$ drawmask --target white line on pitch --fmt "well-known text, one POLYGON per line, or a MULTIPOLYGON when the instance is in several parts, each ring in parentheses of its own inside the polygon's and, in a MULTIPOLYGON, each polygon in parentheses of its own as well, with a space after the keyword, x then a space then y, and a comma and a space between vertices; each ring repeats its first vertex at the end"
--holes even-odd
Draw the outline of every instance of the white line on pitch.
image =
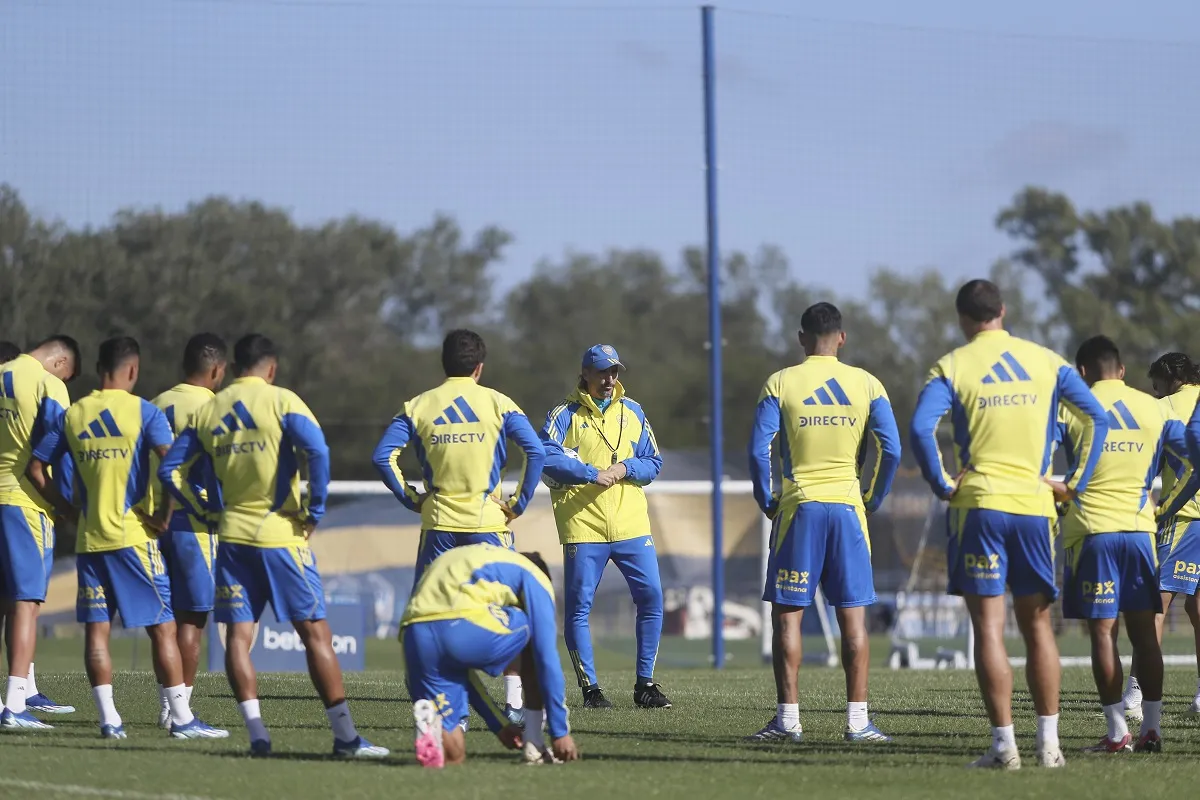
POLYGON ((83 796, 115 798, 122 800, 215 800, 215 798, 191 795, 150 793, 118 789, 109 789, 73 784, 60 784, 47 782, 13 779, 0 777, 0 785, 29 790, 83 796))

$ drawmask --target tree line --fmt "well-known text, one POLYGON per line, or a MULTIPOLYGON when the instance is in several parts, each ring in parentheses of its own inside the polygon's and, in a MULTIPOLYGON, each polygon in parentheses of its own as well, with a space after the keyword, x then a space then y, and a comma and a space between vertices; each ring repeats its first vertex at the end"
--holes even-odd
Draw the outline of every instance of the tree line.
MULTIPOLYGON (((405 400, 440 381, 440 338, 452 327, 472 327, 484 335, 490 348, 483 381, 512 397, 537 424, 575 385, 581 352, 598 341, 616 345, 631 368, 624 380, 646 409, 664 449, 706 448, 709 444, 708 345, 704 250, 693 246, 674 256, 643 250, 579 253, 539 263, 527 280, 500 294, 493 279, 512 235, 494 225, 470 234, 445 215, 408 234, 379 221, 350 216, 316 225, 300 225, 283 209, 211 196, 180 211, 122 209, 104 227, 75 229, 32 213, 14 187, 0 183, 0 336, 24 346, 53 331, 74 335, 86 350, 84 375, 70 387, 74 398, 96 386, 90 363, 100 341, 117 333, 136 337, 143 346, 141 393, 149 397, 177 382, 182 348, 190 334, 207 329, 232 341, 249 330, 269 335, 282 347, 280 380, 307 400, 328 433, 335 479, 372 479, 371 450, 383 429, 405 400)), ((1119 342, 1134 384, 1146 386, 1145 367, 1168 350, 1200 352, 1200 327, 1188 323, 1200 307, 1200 219, 1159 220, 1145 202, 1099 211, 1079 211, 1064 194, 1027 187, 996 215, 995 224, 1013 240, 1013 252, 995 262, 989 274, 1005 291, 1010 329, 1070 355, 1081 340, 1102 331, 1119 342)), ((838 297, 794 278, 784 252, 765 245, 755 253, 726 252, 721 264, 726 451, 739 464, 759 392, 767 374, 800 358, 795 332, 803 309, 821 299, 840 305, 849 335, 844 360, 872 371, 885 382, 902 428, 906 425, 928 368, 961 340, 952 303, 958 287, 935 268, 911 275, 880 267, 872 274, 863 297, 838 297)))

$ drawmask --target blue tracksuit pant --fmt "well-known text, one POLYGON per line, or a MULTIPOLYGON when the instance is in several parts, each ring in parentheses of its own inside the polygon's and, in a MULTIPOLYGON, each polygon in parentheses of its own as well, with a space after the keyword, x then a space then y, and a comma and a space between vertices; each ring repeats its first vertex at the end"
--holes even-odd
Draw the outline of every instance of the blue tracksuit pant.
POLYGON ((610 543, 589 543, 564 546, 565 596, 565 639, 580 687, 598 685, 588 620, 597 588, 607 563, 612 560, 625 578, 636 606, 637 674, 639 682, 652 680, 661 637, 663 614, 663 596, 656 552, 651 535, 610 543))

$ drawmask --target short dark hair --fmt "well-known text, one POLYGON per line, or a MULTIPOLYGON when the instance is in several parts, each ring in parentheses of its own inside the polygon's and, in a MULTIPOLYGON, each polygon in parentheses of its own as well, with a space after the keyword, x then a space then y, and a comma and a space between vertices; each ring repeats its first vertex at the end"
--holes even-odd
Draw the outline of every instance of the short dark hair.
POLYGON ((1119 370, 1122 365, 1119 349, 1113 341, 1106 336, 1100 335, 1089 338, 1081 344, 1075 356, 1076 367, 1081 369, 1085 368, 1093 374, 1109 372, 1119 370))
POLYGON ((803 312, 800 321, 801 333, 820 336, 836 333, 842 331, 842 315, 836 306, 827 302, 820 302, 811 306, 803 312))
POLYGON ((98 350, 97 371, 100 375, 111 375, 128 360, 140 356, 140 348, 136 339, 126 336, 111 338, 102 342, 98 350))
POLYGON ((234 345, 234 365, 235 373, 240 375, 256 367, 265 360, 278 357, 278 351, 273 341, 262 334, 252 333, 241 337, 234 345))
POLYGON ((990 281, 982 279, 976 279, 968 282, 961 287, 956 297, 955 305, 958 314, 971 320, 980 323, 988 322, 1001 316, 1004 306, 1003 300, 999 287, 990 281))
POLYGON ((191 337, 185 347, 183 362, 183 368, 185 376, 191 376, 208 370, 227 361, 228 348, 224 340, 215 334, 209 333, 200 333, 191 337))
POLYGON ((533 562, 548 578, 552 577, 548 566, 539 552, 533 551, 535 552, 523 552, 519 554, 533 562))
POLYGON ((32 350, 53 346, 68 352, 72 360, 72 372, 67 381, 74 380, 80 373, 82 358, 80 346, 74 338, 61 334, 55 334, 37 343, 32 350))
POLYGON ((1185 354, 1176 352, 1171 352, 1163 355, 1151 364, 1148 373, 1149 378, 1189 385, 1195 385, 1200 384, 1200 367, 1185 354))
POLYGON ((443 342, 442 351, 442 365, 446 377, 467 377, 472 375, 478 365, 482 364, 486 358, 486 346, 482 337, 473 331, 464 329, 456 329, 447 334, 443 342))
POLYGON ((6 363, 16 358, 22 354, 21 349, 16 344, 9 341, 0 341, 0 364, 6 363))

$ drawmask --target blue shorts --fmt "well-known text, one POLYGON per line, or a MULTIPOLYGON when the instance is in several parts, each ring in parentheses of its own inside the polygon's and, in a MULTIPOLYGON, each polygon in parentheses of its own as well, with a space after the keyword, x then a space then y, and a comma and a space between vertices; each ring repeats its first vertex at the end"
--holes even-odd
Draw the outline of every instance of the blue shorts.
POLYGON ((0 505, 0 597, 12 601, 44 602, 54 555, 54 528, 48 517, 39 510, 9 505, 0 505))
POLYGON ((1200 521, 1174 518, 1160 529, 1158 535, 1157 553, 1159 565, 1159 591, 1195 595, 1200 584, 1200 521))
POLYGON ((864 512, 851 504, 807 502, 798 505, 790 517, 785 513, 776 519, 776 528, 763 597, 765 602, 806 608, 814 601, 815 588, 819 585, 829 603, 838 608, 865 606, 875 603, 876 597, 864 512))
POLYGON ((1114 533, 1089 534, 1082 542, 1067 549, 1064 573, 1064 591, 1063 614, 1066 619, 1114 619, 1122 612, 1162 611, 1161 596, 1158 586, 1158 572, 1153 535, 1146 533, 1114 533))
POLYGON ((259 547, 243 544, 219 543, 215 572, 216 596, 214 619, 220 624, 258 622, 268 600, 278 621, 315 621, 325 619, 326 611, 323 587, 311 549, 305 545, 291 545, 279 547, 259 547))
POLYGON ((459 533, 431 529, 422 531, 417 555, 413 585, 414 589, 427 568, 440 555, 460 546, 485 543, 515 551, 515 537, 511 532, 459 533))
POLYGON ((523 651, 530 639, 529 621, 523 610, 515 607, 502 607, 492 612, 496 622, 494 629, 461 619, 411 623, 402 629, 401 638, 405 661, 408 690, 412 700, 427 699, 434 702, 442 716, 444 729, 451 730, 469 716, 471 693, 486 697, 486 690, 474 673, 479 670, 495 678, 523 651))
POLYGON ((161 552, 156 541, 110 551, 78 554, 76 560, 78 584, 77 607, 77 621, 81 623, 111 622, 115 612, 119 614, 124 628, 148 627, 172 621, 171 590, 161 552))
POLYGON ((173 530, 162 534, 158 540, 163 554, 171 586, 173 609, 176 613, 185 612, 207 613, 213 610, 215 594, 214 563, 216 558, 217 538, 207 533, 198 533, 191 530, 173 530))
POLYGON ((1052 602, 1057 596, 1053 541, 1054 533, 1051 520, 1044 516, 1021 515, 986 509, 963 509, 951 508, 948 513, 948 556, 949 594, 956 595, 996 596, 1004 594, 1007 586, 1015 597, 1043 593, 1052 602))

